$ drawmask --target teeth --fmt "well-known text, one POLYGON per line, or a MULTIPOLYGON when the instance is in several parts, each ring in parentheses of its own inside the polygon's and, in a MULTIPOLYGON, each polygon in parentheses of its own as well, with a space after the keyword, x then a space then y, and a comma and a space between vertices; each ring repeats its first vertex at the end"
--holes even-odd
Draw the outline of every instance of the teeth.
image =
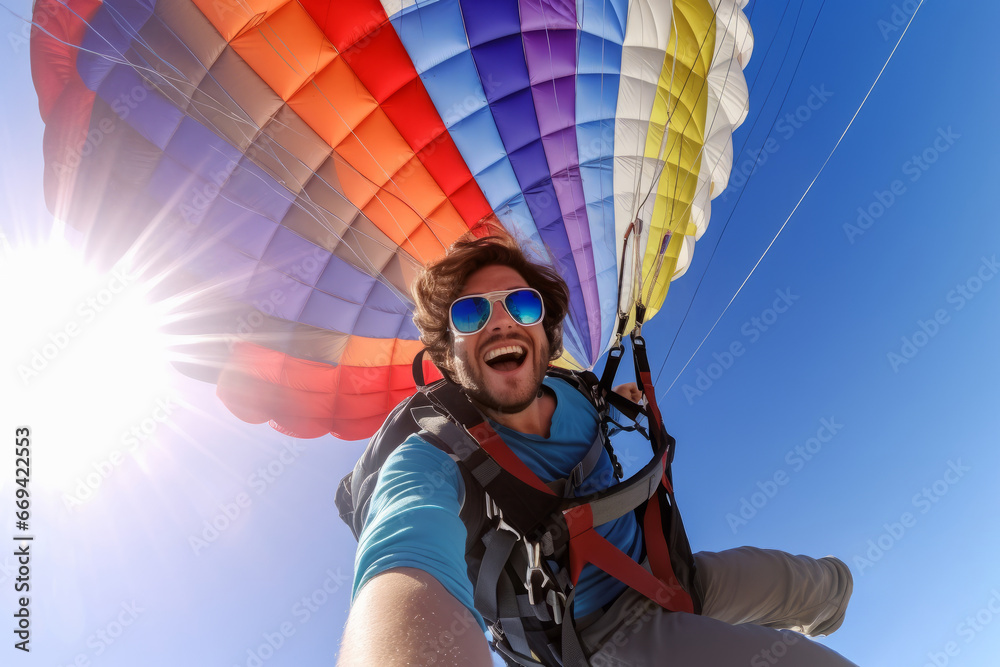
POLYGON ((523 347, 519 346, 507 346, 505 347, 499 348, 492 350, 486 354, 485 361, 489 361, 499 356, 506 354, 517 354, 524 355, 525 351, 523 347))

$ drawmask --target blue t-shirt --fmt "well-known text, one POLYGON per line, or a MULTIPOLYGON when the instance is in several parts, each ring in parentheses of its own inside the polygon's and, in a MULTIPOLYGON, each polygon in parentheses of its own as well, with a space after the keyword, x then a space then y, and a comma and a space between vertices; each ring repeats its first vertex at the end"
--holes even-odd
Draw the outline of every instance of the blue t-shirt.
MULTIPOLYGON (((473 586, 468 577, 465 559, 466 529, 459 516, 465 491, 463 480, 454 459, 418 436, 412 435, 388 457, 380 472, 356 555, 353 596, 376 574, 396 567, 413 567, 431 574, 460 602, 472 612, 484 630, 486 626, 473 604, 473 586)), ((557 403, 552 419, 549 438, 521 433, 491 422, 511 450, 545 482, 565 478, 587 453, 598 433, 599 424, 596 410, 579 391, 561 379, 546 377, 543 384, 554 391, 557 403)), ((597 610, 617 597, 626 586, 588 563, 582 571, 575 600, 575 616, 580 617, 597 610)), ((641 532, 632 512, 599 527, 596 531, 635 560, 639 559, 642 547, 641 532)), ((610 458, 603 449, 599 462, 577 491, 578 496, 606 489, 614 480, 610 458)))

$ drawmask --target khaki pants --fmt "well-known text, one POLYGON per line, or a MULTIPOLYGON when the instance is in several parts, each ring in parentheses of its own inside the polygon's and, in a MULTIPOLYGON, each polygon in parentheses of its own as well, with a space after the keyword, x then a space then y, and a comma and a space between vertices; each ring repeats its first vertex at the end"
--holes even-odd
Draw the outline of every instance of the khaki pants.
POLYGON ((702 552, 695 555, 699 581, 705 593, 702 615, 668 612, 630 588, 608 610, 590 624, 580 623, 582 645, 594 667, 628 666, 633 667, 849 667, 855 664, 798 632, 816 636, 833 633, 842 623, 852 589, 852 578, 846 565, 834 558, 815 559, 769 550, 744 547, 717 553, 702 552))

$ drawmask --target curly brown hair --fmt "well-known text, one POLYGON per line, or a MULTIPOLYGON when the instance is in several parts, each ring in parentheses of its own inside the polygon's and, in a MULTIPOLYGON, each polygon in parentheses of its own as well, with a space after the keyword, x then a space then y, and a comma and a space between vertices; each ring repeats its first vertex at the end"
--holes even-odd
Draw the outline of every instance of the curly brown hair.
POLYGON ((421 334, 421 340, 435 365, 444 371, 451 372, 452 346, 452 332, 449 325, 449 309, 471 275, 483 267, 494 265, 508 266, 518 272, 528 284, 542 295, 545 313, 542 324, 550 347, 550 361, 555 359, 562 353, 562 322, 568 310, 569 292, 566 283, 554 268, 532 262, 515 238, 498 226, 490 224, 484 237, 481 227, 462 237, 451 246, 443 257, 428 264, 413 282, 413 294, 416 304, 414 322, 421 334))

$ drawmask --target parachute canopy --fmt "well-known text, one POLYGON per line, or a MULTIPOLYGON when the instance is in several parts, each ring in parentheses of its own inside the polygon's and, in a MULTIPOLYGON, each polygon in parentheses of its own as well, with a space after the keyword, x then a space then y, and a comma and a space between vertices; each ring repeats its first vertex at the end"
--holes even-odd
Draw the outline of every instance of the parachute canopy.
POLYGON ((418 269, 491 214, 561 272, 572 292, 562 364, 590 367, 612 341, 619 313, 630 314, 638 299, 655 313, 671 280, 684 272, 709 219, 711 198, 724 190, 732 161, 731 133, 748 112, 743 69, 753 41, 741 2, 733 0, 425 0, 106 0, 37 0, 31 65, 45 127, 46 195, 52 214, 83 232, 89 254, 110 264, 124 258, 174 310, 168 329, 185 339, 179 364, 188 374, 217 382, 221 398, 237 417, 300 437, 362 438, 374 433, 390 409, 414 390, 409 365, 421 347, 411 316, 410 283, 418 269))

